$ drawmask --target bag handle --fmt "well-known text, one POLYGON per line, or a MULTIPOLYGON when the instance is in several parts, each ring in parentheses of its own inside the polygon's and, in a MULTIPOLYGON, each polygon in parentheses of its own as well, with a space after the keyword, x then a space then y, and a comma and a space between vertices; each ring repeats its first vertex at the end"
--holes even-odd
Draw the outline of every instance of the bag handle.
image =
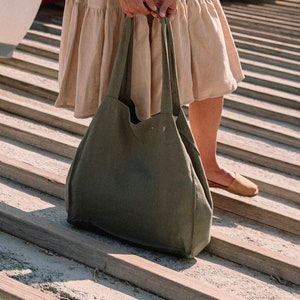
MULTIPOLYGON (((161 26, 162 58, 162 85, 161 108, 161 113, 172 114, 178 116, 180 109, 180 104, 178 86, 173 38, 172 30, 169 19, 165 18, 160 18, 161 26)), ((132 66, 133 39, 134 18, 130 18, 126 17, 124 21, 123 31, 112 71, 108 89, 108 96, 119 99, 124 103, 130 105, 131 74, 132 66)))
POLYGON ((176 67, 176 63, 174 47, 172 29, 168 18, 160 18, 161 25, 162 57, 162 61, 163 73, 162 77, 163 83, 162 88, 161 111, 163 113, 173 113, 174 116, 178 116, 180 109, 180 103, 178 83, 176 67))
POLYGON ((108 96, 122 100, 125 104, 129 103, 130 96, 131 82, 132 56, 133 48, 133 41, 132 37, 133 33, 133 25, 134 19, 126 17, 124 21, 123 29, 117 52, 112 70, 108 88, 108 96))

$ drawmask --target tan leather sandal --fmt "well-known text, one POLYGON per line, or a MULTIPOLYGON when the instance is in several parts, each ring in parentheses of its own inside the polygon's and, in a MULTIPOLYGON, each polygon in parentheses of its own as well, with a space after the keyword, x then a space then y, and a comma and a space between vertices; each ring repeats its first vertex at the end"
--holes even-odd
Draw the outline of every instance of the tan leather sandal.
POLYGON ((248 179, 238 173, 235 173, 235 177, 231 184, 229 186, 225 186, 215 182, 208 180, 209 187, 211 187, 220 188, 237 195, 251 197, 257 195, 259 190, 257 185, 252 182, 248 179))

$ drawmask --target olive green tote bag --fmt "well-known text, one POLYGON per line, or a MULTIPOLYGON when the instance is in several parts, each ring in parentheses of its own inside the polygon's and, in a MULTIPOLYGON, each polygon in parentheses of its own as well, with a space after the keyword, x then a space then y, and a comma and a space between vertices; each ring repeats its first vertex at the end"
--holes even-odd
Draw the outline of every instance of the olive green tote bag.
POLYGON ((193 258, 209 243, 212 217, 212 200, 198 151, 185 116, 180 106, 171 27, 167 19, 161 19, 162 43, 162 59, 163 75, 161 112, 144 121, 137 120, 133 103, 130 99, 133 19, 125 18, 124 28, 110 82, 108 93, 100 106, 80 144, 68 174, 66 188, 66 201, 69 223, 86 228, 92 226, 120 238, 148 248, 193 258))

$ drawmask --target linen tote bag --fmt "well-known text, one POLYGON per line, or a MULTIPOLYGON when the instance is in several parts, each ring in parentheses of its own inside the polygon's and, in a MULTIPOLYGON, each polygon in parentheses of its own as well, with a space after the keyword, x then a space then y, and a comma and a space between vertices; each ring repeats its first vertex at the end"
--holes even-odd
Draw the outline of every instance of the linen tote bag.
POLYGON ((199 155, 185 116, 180 106, 171 27, 167 19, 161 19, 162 43, 162 61, 163 75, 161 112, 144 121, 139 121, 136 116, 133 103, 130 99, 133 19, 125 18, 124 28, 111 77, 107 95, 100 106, 78 148, 67 177, 66 190, 66 203, 69 223, 86 228, 92 226, 117 237, 152 249, 190 257, 196 256, 210 241, 210 230, 212 218, 212 200, 199 155))

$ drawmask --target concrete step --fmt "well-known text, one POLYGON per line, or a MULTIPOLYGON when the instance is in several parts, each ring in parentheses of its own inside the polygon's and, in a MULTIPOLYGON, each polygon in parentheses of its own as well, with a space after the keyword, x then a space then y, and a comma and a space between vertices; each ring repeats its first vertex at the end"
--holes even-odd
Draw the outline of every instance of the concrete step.
MULTIPOLYGON (((13 57, 10 59, 0 59, 1 64, 6 64, 11 66, 17 69, 26 70, 26 71, 55 78, 57 79, 58 75, 58 61, 50 59, 41 57, 36 55, 17 50, 13 53, 13 57)), ((274 78, 269 78, 265 80, 268 84, 278 84, 282 78, 283 79, 291 82, 292 87, 296 88, 296 92, 299 92, 298 81, 297 81, 300 75, 300 72, 296 70, 294 71, 289 68, 279 67, 273 65, 273 64, 251 60, 246 58, 241 58, 242 65, 247 77, 248 82, 250 76, 247 71, 251 71, 254 73, 252 77, 255 77, 257 72, 257 76, 261 76, 260 74, 273 76, 274 78), (276 83, 272 83, 275 78, 276 83)), ((260 85, 260 80, 257 80, 256 84, 260 85)), ((266 57, 266 61, 270 61, 266 57)))
MULTIPOLYGON (((214 221, 212 242, 210 246, 193 261, 180 259, 176 257, 142 249, 104 235, 95 234, 70 227, 65 221, 66 213, 62 202, 54 198, 26 188, 19 187, 6 181, 1 181, 4 194, 4 202, 1 206, 2 227, 5 222, 5 231, 9 231, 16 235, 21 225, 23 229, 23 238, 45 248, 89 265, 95 268, 92 247, 97 247, 97 254, 98 266, 101 270, 101 257, 121 253, 120 256, 115 256, 115 268, 111 267, 112 260, 108 257, 105 264, 107 273, 130 281, 158 295, 166 297, 157 287, 157 279, 162 283, 168 278, 169 282, 165 287, 164 292, 170 293, 169 288, 175 289, 179 288, 184 289, 184 299, 189 299, 190 290, 195 280, 198 280, 198 291, 208 293, 205 288, 207 281, 212 287, 211 293, 225 292, 219 299, 224 299, 240 295, 231 286, 231 294, 226 294, 228 287, 237 277, 247 275, 244 279, 248 281, 244 288, 249 296, 254 282, 260 286, 266 284, 261 279, 262 273, 241 266, 237 268, 230 261, 225 264, 223 260, 214 255, 214 252, 222 252, 220 246, 226 247, 226 252, 231 253, 231 261, 244 260, 236 251, 245 255, 252 253, 246 260, 252 260, 252 266, 267 270, 269 262, 273 264, 272 269, 273 276, 282 282, 284 277, 278 276, 277 269, 281 268, 281 274, 297 271, 288 261, 295 260, 297 249, 294 244, 296 237, 292 235, 280 237, 280 233, 267 228, 261 236, 262 240, 256 240, 250 235, 255 233, 255 224, 247 221, 238 228, 231 222, 242 221, 237 219, 232 219, 218 211, 214 221), (223 272, 228 274, 229 281, 220 286, 211 273, 223 272), (136 271, 140 277, 142 269, 144 274, 143 280, 149 276, 152 277, 150 286, 137 281, 136 271), (222 226, 234 229, 231 233, 223 234, 218 231, 222 226), (272 248, 271 243, 267 246, 268 237, 280 250, 276 254, 272 248), (123 275, 118 272, 121 258, 123 267, 127 270, 123 275), (40 232, 47 233, 48 240, 39 238, 40 232), (231 234, 236 236, 231 238, 236 244, 230 243, 228 239, 231 234), (16 203, 13 199, 23 198, 22 203, 16 203), (60 239, 60 243, 51 242, 55 239, 60 239), (7 226, 10 222, 15 222, 13 226, 7 226), (240 232, 238 239, 234 231, 240 232), (113 251, 114 247, 118 247, 118 251, 113 251), (70 245, 74 250, 68 251, 70 245), (28 234, 29 226, 32 234, 28 234), (287 251, 291 247, 296 250, 287 251), (73 247, 76 240, 77 247, 73 247), (79 247, 80 251, 73 251, 79 247), (130 252, 130 257, 125 254, 130 252), (134 260, 128 260, 131 256, 134 260), (151 265, 151 275, 149 275, 151 265)), ((273 291, 276 284, 271 278, 266 282, 273 285, 273 291)), ((298 290, 293 288, 289 289, 288 294, 298 290)), ((280 294, 285 296, 285 291, 279 289, 280 294)), ((173 295, 172 299, 183 299, 173 295)), ((261 289, 261 297, 266 293, 261 289)), ((204 294, 201 299, 206 299, 204 294)))
MULTIPOLYGON (((58 84, 57 80, 35 74, 31 76, 25 76, 27 75, 26 71, 16 69, 10 66, 5 65, 1 65, 0 72, 0 83, 3 85, 9 86, 16 89, 19 89, 25 92, 51 100, 55 101, 58 93, 58 84)), ((300 98, 298 95, 266 87, 260 86, 247 82, 241 82, 237 92, 242 96, 244 96, 259 99, 266 101, 275 103, 283 106, 280 110, 284 111, 286 106, 298 110, 300 106, 300 98)), ((294 122, 291 118, 287 121, 294 122)), ((297 110, 293 115, 297 116, 297 110)), ((299 122, 296 119, 296 124, 299 122)))
POLYGON ((300 41, 298 39, 283 35, 276 33, 276 31, 272 32, 268 32, 260 30, 256 30, 255 28, 247 27, 243 26, 243 24, 238 24, 234 25, 229 25, 232 30, 233 37, 242 35, 247 37, 252 40, 261 40, 259 39, 266 40, 277 41, 277 43, 291 45, 294 50, 297 45, 300 45, 300 41))
MULTIPOLYGON (((1 137, 2 169, 0 176, 6 177, 10 179, 35 188, 47 193, 63 199, 64 197, 64 183, 71 163, 71 159, 62 157, 62 155, 66 156, 66 149, 70 149, 70 152, 75 152, 76 147, 66 143, 66 145, 61 141, 64 137, 61 133, 56 136, 56 140, 53 140, 53 146, 50 141, 45 142, 46 134, 43 134, 38 138, 29 134, 25 134, 19 139, 16 133, 13 137, 14 132, 9 132, 3 129, 3 132, 11 136, 11 138, 1 137), (19 140, 21 139, 25 140, 26 144, 19 140), (56 147, 58 151, 50 151, 55 149, 56 147), (44 135, 44 139, 40 138, 44 135)), ((290 220, 289 226, 285 227, 281 227, 286 222, 277 222, 278 217, 268 218, 270 222, 276 218, 276 222, 266 224, 268 224, 289 231, 296 232, 297 222, 300 222, 300 215, 297 216, 297 208, 292 214, 292 204, 287 201, 286 207, 290 208, 289 216, 290 220)), ((292 190, 295 189, 295 198, 297 195, 297 185, 293 179, 289 179, 288 176, 282 173, 281 177, 286 179, 282 186, 287 186, 292 190)), ((254 167, 252 163, 252 169, 245 170, 243 174, 252 179, 253 175, 257 178, 255 165, 254 167)), ((265 179, 262 171, 260 174, 260 181, 264 181, 271 185, 270 177, 270 173, 265 179)), ((235 203, 233 211, 238 207, 237 203, 246 204, 247 202, 241 202, 238 197, 233 200, 235 203)), ((278 174, 273 181, 273 185, 281 186, 278 174)), ((226 198, 226 194, 219 193, 219 196, 222 195, 226 198)), ((260 198, 259 205, 264 204, 260 198)), ((279 210, 285 212, 288 208, 279 210)), ((272 206, 268 203, 265 207, 272 206)), ((252 210, 246 209, 247 213, 252 210)), ((78 139, 72 142, 77 143, 78 139)), ((283 193, 282 198, 286 197, 283 193)), ((283 215, 279 216, 284 219, 283 215)))
MULTIPOLYGON (((276 88, 271 88, 264 86, 258 86, 250 82, 240 82, 237 92, 238 93, 243 96, 254 98, 259 100, 263 100, 265 102, 269 102, 286 107, 293 108, 299 111, 300 105, 300 94, 296 94, 287 92, 280 90, 280 87, 275 89, 276 88)), ((298 90, 296 86, 294 91, 298 90)))
MULTIPOLYGON (((291 22, 291 17, 295 17, 295 23, 297 23, 297 16, 299 15, 299 11, 296 9, 298 4, 299 3, 291 5, 288 1, 282 2, 272 3, 267 1, 264 1, 259 3, 252 1, 248 1, 247 6, 247 10, 251 15, 269 18, 286 22, 291 22)), ((230 11, 241 12, 240 7, 238 3, 233 3, 229 6, 226 5, 225 10, 230 11)))
POLYGON ((14 279, 12 279, 0 273, 0 295, 1 299, 10 299, 31 300, 42 300, 40 299, 49 300, 53 300, 57 299, 54 295, 42 292, 21 283, 14 279))
POLYGON ((48 21, 43 18, 42 19, 40 15, 38 15, 34 21, 31 27, 32 30, 35 30, 40 32, 49 33, 54 35, 59 36, 61 35, 61 31, 62 25, 61 20, 58 20, 58 22, 53 23, 52 20, 48 21))
MULTIPOLYGON (((83 135, 86 130, 91 118, 86 119, 74 119, 72 111, 65 109, 57 108, 53 106, 53 102, 48 102, 41 98, 22 93, 17 95, 17 90, 7 89, 0 85, 1 94, 0 101, 0 108, 5 111, 39 122, 63 129, 63 130, 83 135)), ((268 119, 238 110, 226 107, 223 112, 222 125, 231 128, 237 128, 241 131, 262 137, 268 136, 268 139, 281 142, 288 145, 299 147, 299 134, 298 127, 287 123, 268 119)))
POLYGON ((242 59, 245 58, 252 61, 257 62, 261 62, 271 64, 272 66, 276 66, 284 68, 290 69, 293 71, 299 72, 300 64, 300 62, 282 57, 274 55, 271 55, 255 51, 256 50, 251 50, 239 48, 238 50, 239 54, 242 59))
MULTIPOLYGON (((68 133, 59 129, 43 125, 33 121, 29 121, 23 118, 10 115, 6 113, 2 113, 2 118, 3 120, 0 125, 2 136, 7 137, 20 142, 37 147, 44 150, 72 159, 74 155, 81 138, 81 135, 68 133)), ((260 185, 266 186, 265 190, 270 193, 274 193, 283 197, 289 195, 289 199, 296 202, 299 195, 295 186, 287 184, 287 179, 282 180, 275 176, 273 171, 271 178, 268 175, 266 179, 250 175, 251 171, 247 175, 260 185), (283 181, 284 184, 278 186, 278 181, 283 181), (274 183, 272 185, 271 183, 273 179, 274 183)), ((239 151, 240 157, 247 156, 251 157, 249 150, 243 147, 237 150, 235 145, 230 148, 230 143, 226 143, 226 133, 222 134, 219 140, 219 152, 221 153, 234 154, 231 159, 236 155, 236 151, 239 151)), ((85 131, 87 127, 87 124, 80 124, 68 119, 60 119, 57 125, 64 122, 68 131, 76 131, 74 129, 79 128, 79 131, 85 131)), ((254 163, 255 161, 256 164, 260 157, 254 150, 252 153, 254 163)), ((56 121, 49 116, 49 124, 56 126, 56 121)), ((283 170, 278 166, 281 163, 275 160, 274 164, 278 169, 283 170)), ((290 168, 287 168, 288 164, 282 163, 286 169, 290 172, 290 168)), ((269 160, 272 161, 272 156, 270 159, 272 152, 269 156, 269 160)), ((233 134, 230 138, 236 138, 233 134)), ((43 117, 42 113, 38 114, 43 117)), ((234 166, 235 170, 238 166, 234 166)))
MULTIPOLYGON (((269 119, 284 122, 288 124, 292 124, 298 126, 300 121, 299 110, 287 107, 273 103, 267 102, 263 100, 256 100, 258 99, 250 96, 248 97, 235 93, 225 96, 225 105, 226 107, 235 109, 251 114, 263 117, 269 119)), ((247 94, 246 91, 248 90, 244 89, 250 86, 245 84, 243 92, 247 94)), ((264 93, 261 93, 261 97, 263 97, 264 93)), ((291 101, 290 103, 296 103, 291 101)), ((271 97, 272 95, 266 96, 271 97)), ((237 89, 240 91, 240 88, 237 89)), ((267 92, 267 89, 264 90, 267 92)))
POLYGON ((255 137, 255 138, 248 134, 239 132, 234 129, 225 129, 221 128, 219 132, 218 143, 218 152, 242 159, 251 163, 255 163, 257 165, 267 167, 296 176, 300 176, 300 170, 298 162, 300 161, 299 152, 299 148, 284 146, 276 142, 272 142, 262 138, 255 137))
MULTIPOLYGON (((258 72, 252 71, 246 69, 244 72, 248 82, 257 86, 259 85, 265 87, 272 89, 275 91, 279 90, 280 91, 292 94, 300 95, 300 89, 299 82, 287 79, 281 78, 277 76, 268 75, 266 74, 262 74, 258 72)), ((297 102, 300 102, 300 97, 299 95, 299 101, 297 102)), ((294 104, 291 105, 294 106, 294 104)), ((299 106, 300 108, 300 103, 299 106)))
POLYGON ((59 47, 48 45, 40 42, 23 39, 17 47, 17 49, 25 52, 33 54, 52 59, 58 61, 59 57, 59 47))
MULTIPOLYGON (((55 108, 52 102, 48 103, 44 102, 40 97, 35 100, 29 95, 19 95, 14 92, 4 89, 0 86, 1 93, 0 102, 0 108, 5 111, 56 127, 78 134, 84 134, 91 119, 90 118, 86 120, 75 119, 71 111, 64 109, 55 108)), ((278 121, 270 120, 244 112, 231 108, 225 108, 223 113, 222 124, 223 126, 231 128, 239 128, 240 131, 255 135, 262 137, 268 136, 268 139, 281 142, 291 146, 299 147, 299 134, 297 126, 278 121)))
MULTIPOLYGON (((63 126, 66 130, 74 132, 78 134, 83 134, 85 131, 89 123, 89 120, 83 120, 73 119, 71 111, 54 108, 51 103, 45 103, 33 100, 27 97, 22 96, 18 94, 18 99, 14 101, 2 99, 1 106, 5 109, 7 109, 11 112, 23 115, 23 116, 33 118, 41 122, 50 124, 53 126, 63 126)), ((11 97, 14 93, 7 91, 2 91, 2 94, 6 95, 7 97, 11 97)), ((294 128, 294 131, 290 132, 292 136, 297 133, 297 128, 294 128)), ((234 124, 235 128, 242 126, 241 125, 234 124)), ((250 120, 249 119, 249 123, 258 123, 250 120)), ((220 142, 219 145, 223 145, 226 150, 226 146, 220 142)), ((276 139, 276 131, 274 134, 274 139, 276 139)), ((73 150, 67 150, 74 152, 74 147, 73 150)), ((285 129, 282 131, 286 131, 285 129)), ((51 140, 50 143, 51 146, 51 140)))
POLYGON ((238 38, 234 41, 239 50, 240 49, 254 50, 265 54, 283 57, 292 60, 299 61, 299 56, 300 56, 296 49, 292 50, 286 50, 281 47, 275 46, 269 43, 266 45, 257 41, 253 42, 242 40, 238 38))
MULTIPOLYGON (((289 80, 297 83, 298 80, 300 75, 300 71, 294 70, 287 68, 274 65, 269 62, 265 62, 255 61, 245 58, 241 58, 241 63, 244 71, 250 71, 266 75, 270 75, 271 76, 286 80, 289 80)), ((248 81, 248 77, 246 80, 248 81)))
POLYGON ((265 9, 265 13, 261 14, 261 12, 264 8, 264 5, 260 5, 258 4, 255 8, 255 10, 250 10, 247 6, 247 11, 243 11, 239 9, 233 8, 229 5, 225 7, 225 12, 228 19, 229 23, 233 25, 242 24, 247 28, 250 28, 258 30, 263 30, 266 32, 272 32, 276 31, 277 34, 285 35, 294 38, 300 37, 299 28, 299 24, 296 20, 298 19, 299 13, 293 8, 289 7, 288 9, 284 8, 276 13, 276 18, 272 18, 269 14, 269 10, 265 9), (293 20, 292 17, 291 12, 296 12, 293 20), (286 19, 280 19, 280 16, 286 16, 286 19), (290 19, 287 18, 290 16, 290 19))
POLYGON ((270 19, 268 18, 260 18, 260 21, 255 18, 248 18, 244 15, 239 16, 233 15, 228 13, 228 9, 224 12, 226 12, 227 18, 229 23, 235 26, 241 25, 242 23, 244 27, 262 31, 270 33, 274 33, 275 32, 280 35, 287 36, 293 39, 298 39, 300 35, 295 29, 296 28, 292 25, 287 25, 283 24, 283 25, 274 24, 270 23, 270 19))
POLYGON ((85 132, 92 118, 80 119, 74 118, 73 111, 67 109, 57 108, 53 105, 53 101, 6 86, 0 84, 0 105, 1 109, 10 113, 30 119, 38 122, 56 127, 72 133, 83 135, 85 132))
POLYGON ((8 65, 13 67, 17 69, 23 70, 27 72, 38 74, 44 76, 48 76, 48 77, 57 79, 58 75, 58 62, 54 60, 48 58, 44 58, 33 54, 27 53, 17 50, 13 54, 12 58, 8 59, 0 59, 1 64, 8 65))
POLYGON ((250 35, 248 34, 243 31, 239 32, 235 32, 233 35, 235 41, 247 42, 255 44, 258 50, 262 45, 264 46, 271 47, 275 49, 281 49, 282 51, 281 56, 285 56, 284 53, 294 53, 294 55, 297 55, 298 46, 299 46, 293 39, 289 41, 282 41, 275 38, 275 40, 273 35, 269 36, 264 36, 260 37, 255 35, 250 35))
MULTIPOLYGON (((239 158, 230 156, 223 153, 217 152, 218 160, 222 166, 228 169, 233 170, 239 173, 243 174, 251 180, 259 185, 261 192, 277 197, 281 197, 287 201, 290 201, 295 203, 300 204, 300 199, 299 195, 300 191, 300 183, 298 177, 291 176, 282 172, 266 167, 261 166, 257 167, 256 165, 239 158)), ((219 193, 226 193, 225 191, 218 190, 219 193)), ((230 207, 233 211, 236 207, 230 207)), ((232 196, 227 193, 228 196, 232 196)))
POLYGON ((268 139, 269 140, 278 142, 282 144, 287 145, 298 148, 300 147, 300 138, 299 127, 295 125, 289 124, 285 122, 277 121, 273 120, 271 121, 259 116, 254 117, 251 113, 243 112, 232 108, 224 107, 221 123, 221 127, 222 126, 233 129, 237 129, 242 132, 268 139))
MULTIPOLYGON (((12 299, 33 300, 49 300, 45 297, 50 294, 56 299, 70 299, 83 300, 87 299, 124 300, 130 300, 139 298, 145 300, 162 300, 162 298, 145 291, 132 284, 120 280, 105 273, 78 263, 73 260, 58 255, 53 252, 0 231, 0 250, 1 254, 4 259, 0 261, 1 270, 0 275, 14 280, 14 284, 10 284, 10 288, 15 286, 15 289, 9 289, 10 293, 19 297, 12 299), (37 299, 32 297, 33 290, 40 293, 37 299), (22 285, 23 290, 19 289, 19 284, 26 285, 31 291, 27 291, 22 285)), ((0 282, 0 289, 4 286, 0 282)), ((2 300, 6 298, 0 296, 2 300)))
POLYGON ((0 110, 1 121, 0 122, 1 136, 11 138, 22 143, 28 144, 47 151, 69 158, 73 159, 78 146, 81 140, 82 136, 76 135, 70 133, 54 127, 41 124, 38 122, 36 122, 3 112, 0 110))
POLYGON ((29 30, 24 38, 24 39, 34 41, 48 45, 59 48, 60 46, 60 35, 54 34, 56 33, 51 33, 43 31, 41 31, 32 27, 31 28, 30 30, 29 30))
MULTIPOLYGON (((278 170, 296 176, 300 176, 299 159, 298 151, 295 147, 283 146, 277 142, 271 142, 261 138, 255 139, 251 136, 232 129, 221 128, 219 132, 218 143, 218 151, 234 157, 242 158, 258 165, 272 167, 272 169, 278 170)), ((35 122, 3 112, 0 112, 1 120, 0 126, 3 137, 4 136, 16 139, 18 137, 22 142, 26 141, 28 143, 58 154, 61 152, 66 156, 72 159, 81 138, 78 136, 72 136, 60 130, 52 128, 48 126, 41 125, 35 122)))
POLYGON ((27 71, 19 70, 7 65, 1 65, 0 70, 0 83, 4 85, 12 87, 47 99, 55 101, 57 97, 59 86, 58 88, 58 83, 56 79, 52 79, 47 77, 36 74, 31 74, 29 77, 27 71))
POLYGON ((299 12, 292 7, 288 8, 283 8, 279 6, 267 6, 263 5, 247 5, 247 13, 240 11, 238 7, 231 6, 226 8, 228 9, 226 10, 231 16, 238 17, 242 17, 245 19, 246 15, 251 15, 248 19, 255 21, 256 23, 269 21, 267 27, 271 27, 275 26, 282 27, 292 27, 296 29, 300 29, 300 24, 297 18, 299 16, 299 12), (291 17, 292 16, 296 19, 292 21, 291 17))

